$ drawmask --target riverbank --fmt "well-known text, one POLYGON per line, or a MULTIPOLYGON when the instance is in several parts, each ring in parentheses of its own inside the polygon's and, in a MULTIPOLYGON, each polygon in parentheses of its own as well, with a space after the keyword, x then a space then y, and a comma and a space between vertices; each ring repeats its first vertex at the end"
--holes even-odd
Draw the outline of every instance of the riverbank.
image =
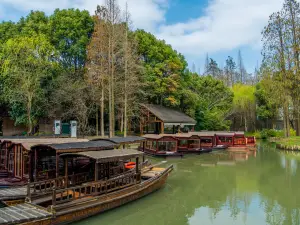
POLYGON ((276 147, 279 149, 286 150, 296 151, 300 151, 300 137, 292 136, 294 137, 285 138, 281 138, 274 141, 276 143, 276 147))

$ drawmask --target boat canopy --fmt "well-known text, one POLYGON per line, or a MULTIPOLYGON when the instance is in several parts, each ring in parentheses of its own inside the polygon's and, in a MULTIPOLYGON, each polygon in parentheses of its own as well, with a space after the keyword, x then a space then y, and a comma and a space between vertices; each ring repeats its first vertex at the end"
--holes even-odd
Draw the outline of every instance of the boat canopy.
POLYGON ((95 138, 90 140, 93 141, 100 141, 102 140, 109 141, 116 144, 127 144, 132 143, 141 142, 145 141, 145 138, 143 137, 137 136, 133 136, 121 137, 115 136, 117 137, 107 138, 95 138))
POLYGON ((45 149, 43 148, 52 149, 62 153, 63 152, 77 152, 93 150, 108 149, 113 149, 116 144, 112 143, 113 142, 102 140, 104 141, 97 141, 77 142, 64 143, 56 144, 41 144, 33 146, 32 145, 32 149, 45 149))
POLYGON ((99 151, 89 151, 73 153, 69 153, 61 154, 60 157, 86 157, 96 160, 96 163, 102 163, 114 161, 125 160, 133 158, 136 158, 140 156, 143 156, 144 153, 142 152, 130 149, 121 149, 123 150, 119 150, 99 151))

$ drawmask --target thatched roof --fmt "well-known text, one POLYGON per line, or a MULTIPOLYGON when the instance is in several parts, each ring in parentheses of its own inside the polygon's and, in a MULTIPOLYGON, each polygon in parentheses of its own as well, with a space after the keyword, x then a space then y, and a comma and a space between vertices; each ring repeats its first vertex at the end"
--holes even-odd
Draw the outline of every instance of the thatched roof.
POLYGON ((142 104, 142 108, 143 107, 149 111, 166 124, 171 123, 169 124, 184 125, 195 125, 196 123, 196 121, 192 118, 185 114, 179 111, 172 109, 159 105, 146 104, 142 104))

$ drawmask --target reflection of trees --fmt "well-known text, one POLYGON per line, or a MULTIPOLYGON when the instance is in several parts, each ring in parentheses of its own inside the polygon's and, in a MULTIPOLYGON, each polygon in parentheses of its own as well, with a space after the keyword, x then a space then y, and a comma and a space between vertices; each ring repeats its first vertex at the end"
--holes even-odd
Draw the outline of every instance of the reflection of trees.
POLYGON ((299 168, 300 161, 290 155, 283 154, 282 151, 278 153, 268 154, 263 155, 262 159, 263 159, 265 163, 261 163, 261 171, 259 177, 259 192, 263 195, 264 199, 262 201, 264 208, 266 216, 266 222, 271 225, 279 224, 286 225, 296 225, 300 224, 299 215, 300 217, 300 194, 299 190, 300 184, 300 173, 297 173, 297 168, 299 168))
MULTIPOLYGON (((255 158, 250 156, 247 162, 237 162, 235 166, 227 166, 225 165, 212 167, 218 160, 227 162, 232 160, 224 154, 220 156, 212 154, 186 157, 184 160, 171 160, 170 163, 176 164, 175 170, 169 178, 165 187, 153 194, 120 208, 111 211, 94 218, 90 218, 87 223, 83 221, 79 224, 90 224, 131 225, 133 221, 140 221, 139 224, 148 225, 183 225, 189 223, 189 219, 195 215, 195 211, 202 207, 206 207, 210 209, 210 219, 213 221, 223 209, 228 209, 233 219, 236 219, 240 215, 244 215, 244 221, 246 221, 252 199, 260 192, 261 208, 265 214, 267 224, 274 225, 300 225, 300 173, 293 173, 291 167, 281 167, 280 162, 280 153, 269 150, 262 147, 255 158)), ((300 160, 295 162, 299 169, 300 160)), ((289 156, 288 160, 294 159, 289 156)), ((285 162, 289 164, 290 160, 285 162)))

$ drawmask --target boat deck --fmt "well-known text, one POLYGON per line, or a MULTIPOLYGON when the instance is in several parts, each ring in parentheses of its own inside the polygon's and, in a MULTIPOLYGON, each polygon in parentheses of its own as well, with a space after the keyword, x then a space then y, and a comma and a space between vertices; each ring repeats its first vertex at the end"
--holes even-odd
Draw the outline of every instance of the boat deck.
POLYGON ((53 215, 52 214, 39 207, 33 205, 28 203, 23 203, 25 204, 19 204, 15 206, 11 206, 2 208, 0 208, 0 224, 6 224, 4 225, 14 224, 18 224, 23 223, 28 221, 41 220, 49 218, 53 215))
POLYGON ((26 186, 24 186, 22 187, 6 188, 0 189, 0 201, 7 200, 14 200, 18 199, 25 198, 27 194, 27 190, 26 186))

